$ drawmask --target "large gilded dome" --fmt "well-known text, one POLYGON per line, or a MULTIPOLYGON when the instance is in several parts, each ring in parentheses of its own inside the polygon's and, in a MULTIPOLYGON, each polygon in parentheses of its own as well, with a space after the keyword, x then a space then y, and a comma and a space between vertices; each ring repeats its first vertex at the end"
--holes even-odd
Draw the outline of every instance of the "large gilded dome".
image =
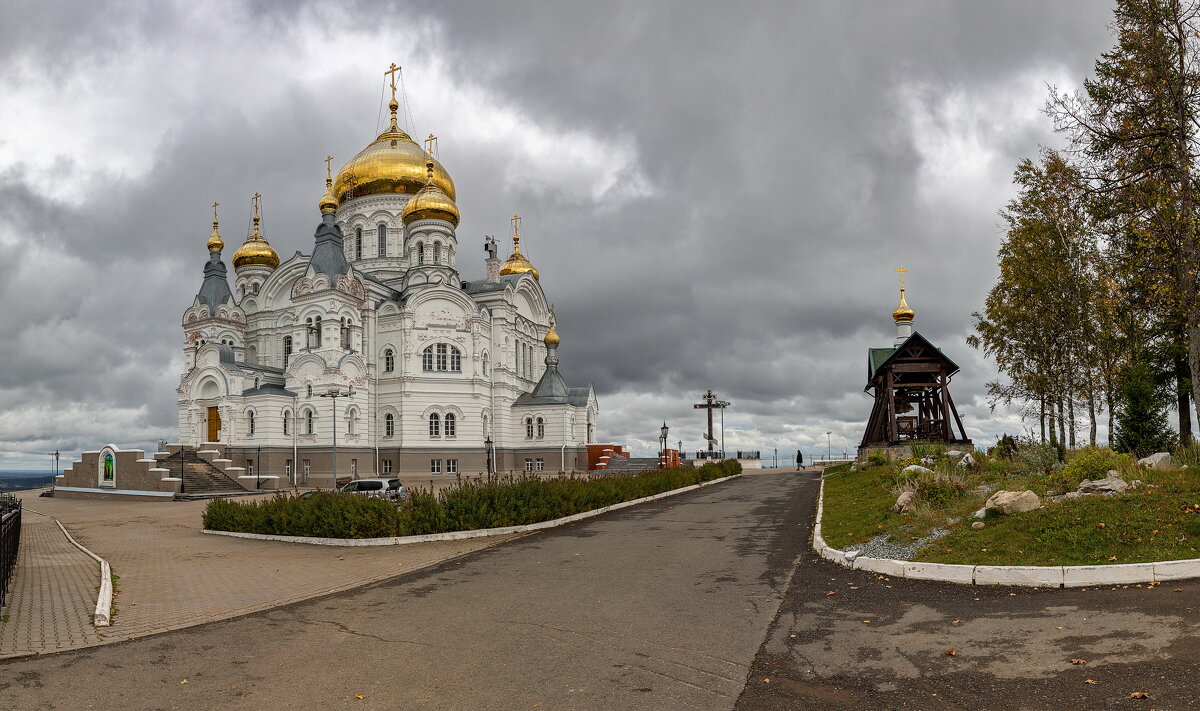
MULTIPOLYGON (((343 166, 336 176, 333 186, 333 195, 341 205, 350 199, 377 194, 417 194, 427 183, 426 164, 426 153, 398 126, 394 106, 390 127, 343 166)), ((453 201, 456 197, 454 182, 444 168, 435 161, 434 184, 453 201)))

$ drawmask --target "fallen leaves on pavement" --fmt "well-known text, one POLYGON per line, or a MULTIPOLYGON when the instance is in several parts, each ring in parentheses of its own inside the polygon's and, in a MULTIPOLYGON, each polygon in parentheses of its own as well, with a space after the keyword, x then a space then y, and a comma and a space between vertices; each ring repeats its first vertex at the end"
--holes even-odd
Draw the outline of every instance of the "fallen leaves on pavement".
POLYGON ((1083 665, 1087 663, 1084 659, 1075 658, 1070 660, 1070 663, 1074 665, 1083 665))

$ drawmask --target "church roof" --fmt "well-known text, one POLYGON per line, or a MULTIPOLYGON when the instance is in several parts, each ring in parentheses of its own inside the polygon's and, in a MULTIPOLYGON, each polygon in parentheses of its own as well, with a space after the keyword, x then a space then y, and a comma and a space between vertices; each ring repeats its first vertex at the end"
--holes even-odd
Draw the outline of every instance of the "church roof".
POLYGON ((326 212, 321 223, 315 231, 315 245, 313 253, 310 259, 310 264, 315 271, 326 275, 334 279, 338 276, 349 272, 351 266, 345 257, 343 244, 345 239, 340 228, 333 220, 333 215, 326 212))
POLYGON ((480 293, 503 291, 507 285, 511 284, 515 286, 521 276, 519 273, 501 276, 497 282, 490 282, 486 279, 467 281, 462 282, 462 288, 468 295, 480 293))
POLYGON ((210 309, 233 300, 232 292, 227 281, 227 269, 220 257, 219 252, 211 252, 209 261, 204 266, 204 279, 201 287, 197 295, 197 299, 210 307, 210 309))
POLYGON ((295 397, 296 393, 288 390, 284 387, 280 385, 271 383, 265 383, 256 388, 251 388, 247 389, 242 392, 242 396, 266 396, 271 395, 289 397, 287 398, 295 397))

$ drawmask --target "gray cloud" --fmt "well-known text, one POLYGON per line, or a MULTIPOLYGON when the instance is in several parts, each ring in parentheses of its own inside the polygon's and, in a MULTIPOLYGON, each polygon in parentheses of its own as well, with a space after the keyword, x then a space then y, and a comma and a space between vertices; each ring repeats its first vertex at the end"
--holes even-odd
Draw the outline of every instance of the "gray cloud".
MULTIPOLYGON (((0 60, 14 69, 0 84, 9 102, 52 127, 0 121, 0 145, 0 469, 50 448, 77 450, 101 442, 144 443, 172 435, 180 340, 179 317, 200 283, 210 201, 221 200, 225 242, 235 244, 244 231, 250 193, 266 194, 266 234, 282 255, 309 250, 326 152, 349 158, 374 135, 381 66, 393 60, 406 65, 416 132, 441 131, 443 158, 458 185, 464 255, 484 233, 504 236, 512 212, 525 214, 528 250, 559 313, 564 373, 571 381, 593 381, 600 397, 602 437, 650 448, 663 418, 695 449, 702 424, 690 403, 709 386, 736 403, 726 416, 728 446, 794 448, 857 443, 870 403, 863 393, 866 348, 891 342, 896 264, 906 264, 919 328, 963 366, 954 391, 966 423, 984 441, 1017 425, 1012 413, 989 411, 982 388, 995 369, 963 342, 995 272, 999 209, 1010 196, 1009 176, 1016 161, 1057 140, 1039 109, 1046 82, 1079 81, 1107 46, 1111 9, 1096 3, 779 3, 733 13, 718 3, 443 3, 436 6, 322 5, 55 4, 29 2, 0 8, 0 60), (415 91, 415 67, 440 73, 446 104, 415 91), (63 131, 96 141, 87 151, 51 137, 63 131)), ((468 278, 483 267, 463 261, 468 278)))

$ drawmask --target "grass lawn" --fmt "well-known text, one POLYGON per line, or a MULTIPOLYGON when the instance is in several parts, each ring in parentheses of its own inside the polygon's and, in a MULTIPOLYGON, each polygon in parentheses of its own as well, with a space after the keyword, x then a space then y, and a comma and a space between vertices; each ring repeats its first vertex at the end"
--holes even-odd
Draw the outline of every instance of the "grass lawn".
POLYGON ((823 536, 834 549, 866 541, 884 532, 900 545, 927 535, 933 528, 946 528, 952 532, 920 549, 914 559, 929 562, 1001 565, 1086 565, 1200 558, 1200 476, 1179 469, 1169 471, 1121 470, 1126 482, 1136 477, 1155 487, 1142 487, 1114 497, 1096 495, 1057 502, 1045 501, 1042 509, 1009 516, 989 514, 985 529, 972 530, 970 514, 983 506, 988 494, 976 489, 980 484, 1008 490, 1033 489, 1037 494, 1073 489, 1071 469, 1026 475, 985 459, 974 471, 963 474, 965 489, 962 495, 934 505, 923 501, 912 514, 892 513, 896 465, 873 466, 857 471, 833 471, 825 480, 823 536))

